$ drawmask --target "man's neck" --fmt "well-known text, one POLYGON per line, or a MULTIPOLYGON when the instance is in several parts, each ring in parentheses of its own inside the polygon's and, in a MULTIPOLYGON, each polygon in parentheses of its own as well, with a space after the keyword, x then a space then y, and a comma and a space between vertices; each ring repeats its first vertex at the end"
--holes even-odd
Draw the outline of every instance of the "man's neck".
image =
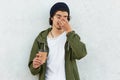
POLYGON ((53 27, 50 33, 50 35, 54 38, 58 36, 64 32, 65 31, 61 29, 61 30, 56 29, 58 28, 53 27))

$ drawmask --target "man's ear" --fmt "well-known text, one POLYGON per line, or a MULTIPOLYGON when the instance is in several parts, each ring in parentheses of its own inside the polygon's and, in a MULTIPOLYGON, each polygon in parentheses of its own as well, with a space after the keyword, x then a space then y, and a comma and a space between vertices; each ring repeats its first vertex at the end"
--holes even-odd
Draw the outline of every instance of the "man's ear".
POLYGON ((53 17, 51 17, 52 22, 53 21, 53 17))

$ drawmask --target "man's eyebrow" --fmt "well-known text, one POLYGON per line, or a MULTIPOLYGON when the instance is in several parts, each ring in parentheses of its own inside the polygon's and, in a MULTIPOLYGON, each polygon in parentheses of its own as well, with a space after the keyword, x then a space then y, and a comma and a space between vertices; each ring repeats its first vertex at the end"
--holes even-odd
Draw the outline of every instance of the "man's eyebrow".
POLYGON ((56 14, 58 16, 62 16, 60 14, 56 14))
MULTIPOLYGON (((57 14, 55 15, 60 16, 61 16, 63 15, 57 14)), ((64 17, 68 17, 68 15, 64 15, 64 17)))

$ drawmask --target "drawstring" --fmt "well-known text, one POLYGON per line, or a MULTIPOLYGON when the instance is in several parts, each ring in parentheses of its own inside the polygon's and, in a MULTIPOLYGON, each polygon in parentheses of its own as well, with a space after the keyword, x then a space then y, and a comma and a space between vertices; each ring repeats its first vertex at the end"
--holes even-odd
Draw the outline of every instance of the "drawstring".
POLYGON ((68 45, 67 48, 69 52, 69 43, 68 41, 68 45))
POLYGON ((45 43, 44 45, 44 52, 46 50, 45 43))

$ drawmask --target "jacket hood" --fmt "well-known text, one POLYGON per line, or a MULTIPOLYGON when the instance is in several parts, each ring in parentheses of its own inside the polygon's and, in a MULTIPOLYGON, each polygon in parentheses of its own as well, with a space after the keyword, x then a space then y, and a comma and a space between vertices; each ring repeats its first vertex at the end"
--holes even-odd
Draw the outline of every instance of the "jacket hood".
POLYGON ((48 29, 43 31, 40 33, 39 34, 37 38, 38 41, 43 43, 46 42, 47 38, 46 40, 48 34, 51 30, 53 28, 48 28, 48 29))

